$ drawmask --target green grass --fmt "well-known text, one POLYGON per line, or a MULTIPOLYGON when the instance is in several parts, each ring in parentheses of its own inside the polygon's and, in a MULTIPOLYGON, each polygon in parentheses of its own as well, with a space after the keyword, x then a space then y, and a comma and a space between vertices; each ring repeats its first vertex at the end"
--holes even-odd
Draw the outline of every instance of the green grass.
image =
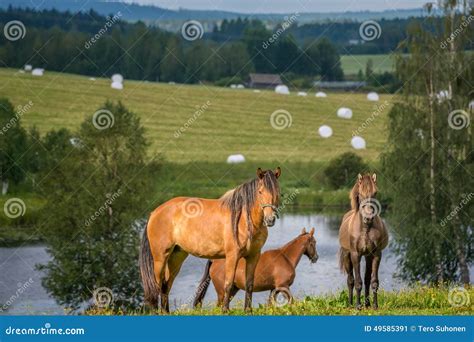
MULTIPOLYGON (((365 308, 358 310, 347 305, 348 301, 346 290, 335 295, 327 295, 307 297, 287 306, 279 307, 264 305, 260 305, 253 310, 252 315, 474 315, 474 309, 472 303, 474 296, 474 288, 467 289, 465 295, 471 300, 463 302, 464 305, 458 307, 451 305, 448 299, 449 288, 419 287, 393 292, 379 291, 379 309, 365 308)), ((159 311, 139 310, 126 311, 122 310, 100 309, 91 309, 84 314, 89 315, 160 315, 159 311)), ((208 305, 202 309, 193 310, 182 308, 171 313, 174 315, 221 315, 220 308, 208 305)), ((233 315, 244 315, 245 313, 242 309, 242 303, 238 302, 233 304, 233 308, 229 314, 233 315)))
POLYGON ((380 55, 341 55, 341 64, 343 71, 346 76, 357 75, 360 69, 365 73, 366 65, 368 60, 372 58, 374 71, 377 73, 389 72, 393 72, 395 67, 395 54, 382 54, 380 55))
MULTIPOLYGON (((23 117, 24 126, 37 126, 42 133, 62 127, 76 130, 81 122, 100 108, 106 100, 120 100, 131 110, 139 114, 151 144, 150 154, 161 154, 168 162, 187 163, 197 161, 224 162, 229 154, 242 153, 251 162, 276 162, 280 163, 326 161, 344 152, 352 150, 350 143, 353 130, 357 129, 374 111, 375 104, 366 100, 366 94, 329 94, 327 99, 315 98, 314 91, 306 97, 298 97, 294 92, 288 96, 276 94, 272 91, 256 93, 249 89, 240 90, 200 85, 174 85, 133 81, 125 81, 123 92, 111 89, 109 79, 99 79, 92 81, 87 77, 46 71, 44 77, 36 77, 9 69, 0 69, 0 96, 8 97, 15 106, 25 105, 32 100, 33 106, 23 117), (282 130, 275 130, 270 123, 270 117, 273 112, 280 109, 288 111, 292 118, 291 126, 282 130), (204 105, 208 100, 211 105, 177 138, 173 135, 193 116, 196 109, 204 105), (337 119, 336 112, 342 105, 353 109, 354 115, 352 120, 337 119), (316 131, 323 123, 333 127, 334 135, 328 139, 321 139, 316 131)), ((385 119, 390 106, 385 106, 384 110, 363 132, 368 149, 356 152, 368 160, 376 160, 384 146, 386 140, 385 119)), ((382 95, 380 103, 391 100, 391 95, 382 95)))

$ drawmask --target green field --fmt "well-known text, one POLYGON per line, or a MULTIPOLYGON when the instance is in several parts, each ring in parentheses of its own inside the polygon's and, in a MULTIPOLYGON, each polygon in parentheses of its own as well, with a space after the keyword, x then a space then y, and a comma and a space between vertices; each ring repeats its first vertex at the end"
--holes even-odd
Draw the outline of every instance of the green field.
MULTIPOLYGON (((92 82, 88 77, 50 72, 46 71, 44 77, 36 77, 9 69, 0 69, 0 96, 9 98, 15 106, 24 105, 32 100, 33 106, 23 117, 24 126, 36 125, 42 133, 55 128, 66 127, 74 131, 84 119, 100 109, 106 100, 121 101, 131 110, 140 115, 151 145, 150 154, 160 154, 168 161, 179 163, 199 161, 224 162, 229 154, 242 153, 250 162, 271 162, 276 161, 280 163, 326 161, 344 152, 353 150, 350 145, 352 131, 358 128, 375 110, 374 102, 366 101, 366 94, 330 94, 326 99, 316 98, 313 91, 306 97, 298 97, 294 92, 288 96, 276 94, 272 91, 256 93, 249 89, 234 89, 195 85, 174 85, 133 81, 125 81, 123 91, 111 89, 109 79, 98 79, 92 82), (289 111, 292 125, 285 129, 277 130, 270 123, 271 114, 278 110, 289 111), (343 106, 351 108, 354 113, 352 120, 339 119, 336 115, 337 109, 343 106), (332 126, 334 133, 330 139, 322 139, 317 132, 319 127, 324 124, 332 126), (193 121, 177 139, 174 133, 185 125, 189 120, 193 121), (197 119, 193 120, 196 110, 208 103, 207 107, 197 119)), ((362 134, 367 143, 367 148, 357 153, 369 160, 375 160, 384 146, 386 136, 385 129, 385 117, 390 105, 386 104, 384 109, 362 134)), ((390 95, 382 95, 379 104, 392 100, 390 95)))
MULTIPOLYGON (((474 314, 474 308, 471 301, 474 296, 474 288, 452 292, 462 299, 453 306, 448 299, 449 288, 419 287, 415 288, 393 292, 379 290, 379 309, 375 310, 371 308, 359 310, 347 306, 348 300, 346 291, 335 294, 308 297, 298 300, 293 304, 280 307, 261 305, 255 307, 252 314, 257 315, 470 315, 474 314)), ((128 311, 105 309, 93 309, 86 312, 86 315, 141 315, 160 314, 160 311, 136 310, 128 311)), ((184 308, 171 312, 175 315, 222 315, 221 310, 210 303, 202 309, 193 310, 184 308)), ((234 315, 243 315, 246 313, 242 310, 243 302, 233 302, 233 308, 229 314, 234 315)))
POLYGON ((383 54, 381 55, 341 55, 341 64, 343 71, 346 76, 357 75, 360 69, 365 73, 366 65, 368 60, 372 58, 374 72, 378 73, 389 72, 393 72, 395 67, 395 54, 383 54))

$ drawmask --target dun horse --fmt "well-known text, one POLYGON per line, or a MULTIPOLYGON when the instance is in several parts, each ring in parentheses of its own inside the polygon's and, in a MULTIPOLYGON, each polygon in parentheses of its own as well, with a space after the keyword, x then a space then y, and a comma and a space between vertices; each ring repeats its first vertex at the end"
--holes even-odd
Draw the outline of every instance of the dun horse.
MULTIPOLYGON (((292 285, 295 278, 295 269, 303 254, 307 256, 314 264, 318 258, 316 247, 316 241, 314 237, 314 227, 308 234, 304 228, 300 235, 279 249, 269 250, 262 254, 257 264, 255 272, 254 287, 254 292, 271 291, 269 299, 269 302, 276 301, 276 298, 279 293, 283 294, 288 302, 292 302, 292 296, 289 287, 292 285)), ((194 307, 201 305, 206 293, 211 279, 216 290, 218 298, 218 305, 222 304, 224 298, 225 280, 225 260, 208 260, 204 274, 197 291, 194 302, 194 307)), ((231 290, 231 299, 240 290, 245 289, 245 261, 241 259, 238 264, 235 280, 231 290)))
POLYGON ((359 174, 357 182, 350 193, 351 205, 352 209, 344 215, 339 231, 340 253, 339 259, 341 269, 347 273, 347 283, 349 294, 349 305, 353 305, 353 289, 355 284, 356 294, 356 306, 359 310, 361 306, 360 301, 362 287, 361 270, 361 257, 365 256, 366 267, 364 276, 365 294, 365 306, 370 307, 370 286, 373 292, 373 307, 378 308, 377 293, 379 284, 378 273, 380 263, 383 249, 388 245, 388 233, 382 220, 379 216, 380 210, 380 204, 374 199, 377 193, 376 174, 363 176, 359 174))
POLYGON ((228 192, 219 199, 208 199, 181 197, 171 199, 154 210, 151 214, 143 236, 140 257, 140 268, 146 302, 152 306, 158 306, 158 301, 161 296, 161 310, 169 312, 169 302, 168 297, 173 283, 185 259, 190 254, 198 257, 212 259, 225 258, 225 296, 222 311, 228 311, 231 291, 238 261, 242 257, 246 259, 245 309, 251 309, 254 274, 261 249, 267 238, 268 232, 267 228, 274 225, 276 218, 280 196, 278 180, 282 169, 262 171, 259 167, 256 178, 228 192))

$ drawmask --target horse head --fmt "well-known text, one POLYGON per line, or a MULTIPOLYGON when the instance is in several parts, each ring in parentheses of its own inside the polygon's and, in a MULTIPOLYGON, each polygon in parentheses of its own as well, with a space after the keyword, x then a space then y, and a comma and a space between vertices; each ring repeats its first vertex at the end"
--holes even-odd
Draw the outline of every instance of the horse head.
POLYGON ((305 249, 303 253, 305 255, 309 258, 312 263, 316 263, 319 257, 316 248, 316 241, 314 237, 314 233, 315 229, 314 226, 308 234, 308 231, 307 233, 305 228, 303 228, 302 235, 306 237, 307 238, 306 240, 305 249))
POLYGON ((357 203, 358 207, 356 209, 362 214, 363 220, 365 224, 371 224, 373 220, 380 212, 381 208, 380 204, 376 198, 377 192, 378 191, 377 184, 377 178, 375 173, 371 175, 369 174, 361 175, 360 173, 356 184, 357 190, 354 195, 357 196, 357 203))
POLYGON ((264 171, 260 168, 257 169, 257 191, 256 200, 262 208, 264 216, 263 223, 268 227, 272 227, 275 223, 276 219, 278 216, 278 209, 280 194, 279 186, 277 179, 281 176, 281 171, 280 167, 276 167, 275 171, 269 170, 264 171))

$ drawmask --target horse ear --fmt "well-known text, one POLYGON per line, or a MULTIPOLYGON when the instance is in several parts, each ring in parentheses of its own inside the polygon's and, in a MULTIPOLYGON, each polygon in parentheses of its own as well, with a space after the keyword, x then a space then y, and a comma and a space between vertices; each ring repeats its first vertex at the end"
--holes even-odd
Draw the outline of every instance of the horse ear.
POLYGON ((362 176, 359 172, 358 177, 358 181, 360 184, 362 180, 362 176))
POLYGON ((262 169, 260 168, 258 168, 256 174, 257 172, 257 176, 260 180, 261 179, 264 177, 264 173, 262 169))
POLYGON ((281 174, 281 168, 279 167, 277 167, 274 172, 276 178, 279 178, 281 174))
POLYGON ((314 235, 315 229, 313 226, 309 234, 312 236, 314 235))
POLYGON ((306 234, 306 230, 307 229, 303 228, 301 234, 306 234))
POLYGON ((375 183, 376 183, 376 179, 377 179, 376 173, 373 173, 372 178, 374 182, 375 183))

